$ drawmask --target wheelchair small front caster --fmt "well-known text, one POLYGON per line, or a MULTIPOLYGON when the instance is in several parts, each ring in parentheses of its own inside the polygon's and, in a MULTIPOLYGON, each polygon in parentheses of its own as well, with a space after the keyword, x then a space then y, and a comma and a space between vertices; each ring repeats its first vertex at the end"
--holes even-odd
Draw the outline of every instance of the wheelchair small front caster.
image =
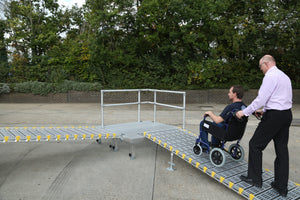
POLYGON ((199 144, 195 144, 195 146, 193 148, 194 153, 197 155, 201 155, 203 151, 201 146, 199 144))

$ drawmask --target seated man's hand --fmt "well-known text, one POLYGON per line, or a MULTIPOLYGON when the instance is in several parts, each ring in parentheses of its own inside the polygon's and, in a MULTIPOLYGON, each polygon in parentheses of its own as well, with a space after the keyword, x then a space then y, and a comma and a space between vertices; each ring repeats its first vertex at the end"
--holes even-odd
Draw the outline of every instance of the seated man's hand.
POLYGON ((208 111, 204 113, 204 117, 210 116, 212 113, 212 111, 208 111))

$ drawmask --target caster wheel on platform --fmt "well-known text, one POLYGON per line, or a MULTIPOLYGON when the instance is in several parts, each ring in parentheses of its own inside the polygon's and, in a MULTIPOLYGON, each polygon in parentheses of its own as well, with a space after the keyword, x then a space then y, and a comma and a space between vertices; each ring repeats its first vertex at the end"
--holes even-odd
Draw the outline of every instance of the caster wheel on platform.
POLYGON ((217 167, 221 167, 225 164, 226 158, 223 150, 219 148, 214 148, 210 151, 210 155, 209 155, 211 163, 215 166, 217 167))
POLYGON ((96 142, 99 144, 101 144, 101 139, 96 139, 96 142))

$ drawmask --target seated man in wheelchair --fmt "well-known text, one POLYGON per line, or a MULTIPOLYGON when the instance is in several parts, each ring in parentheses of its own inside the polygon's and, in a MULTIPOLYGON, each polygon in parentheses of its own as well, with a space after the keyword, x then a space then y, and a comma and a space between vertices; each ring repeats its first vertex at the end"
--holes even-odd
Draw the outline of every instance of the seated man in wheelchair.
MULTIPOLYGON (((233 116, 233 112, 241 110, 247 107, 242 100, 244 94, 244 90, 242 86, 237 85, 233 86, 229 89, 228 95, 229 99, 232 103, 226 106, 225 108, 219 116, 215 115, 212 111, 207 111, 204 115, 204 120, 200 124, 200 133, 199 137, 196 141, 196 144, 200 143, 203 152, 209 152, 210 148, 218 147, 222 147, 221 140, 231 141, 242 138, 237 136, 237 132, 243 132, 240 134, 243 134, 247 121, 240 127, 244 130, 235 130, 230 132, 233 134, 225 136, 228 128, 229 121, 236 121, 238 119, 231 120, 233 116), (208 141, 208 132, 213 135, 211 137, 211 142, 208 141), (205 118, 209 116, 213 122, 207 121, 205 118)), ((229 123, 235 123, 231 122, 229 123)))

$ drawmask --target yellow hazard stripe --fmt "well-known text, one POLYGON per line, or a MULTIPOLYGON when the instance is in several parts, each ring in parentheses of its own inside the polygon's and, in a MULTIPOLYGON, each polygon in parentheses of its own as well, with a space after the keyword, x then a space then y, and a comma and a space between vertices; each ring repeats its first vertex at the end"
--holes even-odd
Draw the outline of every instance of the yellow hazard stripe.
POLYGON ((253 194, 249 194, 249 200, 253 200, 255 196, 253 194))
POLYGON ((243 188, 239 188, 239 194, 243 194, 241 193, 245 190, 243 188))
POLYGON ((222 183, 225 179, 225 178, 221 176, 220 179, 220 183, 222 183))
POLYGON ((21 137, 20 136, 16 136, 16 140, 14 141, 18 142, 19 142, 19 141, 21 137))
POLYGON ((9 138, 9 136, 5 136, 4 138, 4 142, 7 142, 9 138))
POLYGON ((213 178, 216 174, 213 170, 211 173, 211 177, 213 178))

